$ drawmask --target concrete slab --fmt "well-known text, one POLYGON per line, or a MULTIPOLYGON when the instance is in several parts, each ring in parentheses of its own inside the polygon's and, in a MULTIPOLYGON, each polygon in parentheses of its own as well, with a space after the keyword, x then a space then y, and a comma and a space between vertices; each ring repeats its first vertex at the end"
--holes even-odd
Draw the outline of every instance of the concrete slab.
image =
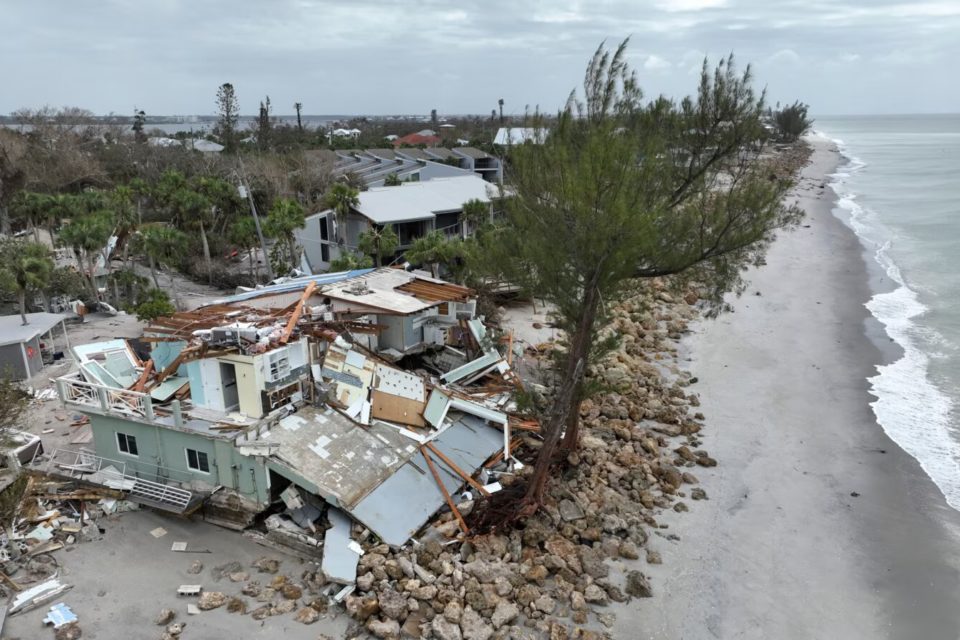
MULTIPOLYGON (((171 518, 149 511, 135 511, 102 519, 97 523, 106 530, 101 540, 77 544, 55 554, 62 567, 61 582, 73 585, 68 601, 72 611, 78 616, 84 639, 105 640, 116 638, 157 638, 161 630, 153 621, 162 608, 170 608, 177 612, 177 620, 186 622, 193 599, 178 597, 175 590, 179 585, 199 582, 198 576, 186 573, 195 557, 190 554, 169 554, 170 538, 154 539, 148 532, 161 526, 175 537, 212 552, 201 557, 207 568, 202 577, 206 589, 223 591, 227 596, 239 595, 243 584, 222 580, 218 582, 210 578, 209 569, 236 560, 263 584, 273 577, 249 569, 255 559, 266 556, 281 560, 280 573, 297 580, 305 570, 316 571, 319 567, 265 548, 237 533, 208 524, 171 518)), ((308 626, 294 621, 294 613, 270 617, 259 623, 246 616, 227 612, 225 607, 189 616, 188 636, 207 640, 266 639, 282 637, 286 640, 315 640, 321 633, 333 638, 345 638, 348 619, 345 613, 331 614, 308 626)), ((4 630, 5 637, 35 638, 49 609, 42 607, 33 611, 7 618, 4 630)), ((241 595, 252 606, 255 602, 241 595)))

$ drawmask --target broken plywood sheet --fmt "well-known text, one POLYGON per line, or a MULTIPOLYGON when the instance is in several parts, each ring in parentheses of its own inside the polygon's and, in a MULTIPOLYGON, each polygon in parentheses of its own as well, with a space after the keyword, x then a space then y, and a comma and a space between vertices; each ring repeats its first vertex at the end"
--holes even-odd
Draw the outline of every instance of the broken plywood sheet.
POLYGON ((425 385, 422 377, 391 367, 378 364, 375 371, 374 389, 407 399, 423 402, 425 398, 425 385))
MULTIPOLYGON (((425 471, 426 463, 418 453, 353 507, 344 510, 373 531, 386 543, 396 546, 406 543, 436 511, 445 505, 445 499, 431 474, 425 471)), ((466 472, 472 473, 503 446, 501 432, 488 426, 481 420, 469 415, 456 415, 452 424, 432 443, 445 455, 466 472)), ((465 482, 441 461, 433 459, 448 492, 455 493, 465 482)))
POLYGON ((335 508, 329 508, 327 514, 331 527, 325 532, 321 569, 328 581, 346 585, 350 585, 356 583, 357 567, 360 555, 357 551, 358 547, 352 540, 350 536, 351 528, 351 520, 341 511, 335 508))
POLYGON ((395 423, 420 427, 425 427, 426 423, 422 415, 425 408, 425 402, 405 398, 378 390, 374 390, 371 397, 372 405, 371 414, 373 418, 384 420, 395 423))

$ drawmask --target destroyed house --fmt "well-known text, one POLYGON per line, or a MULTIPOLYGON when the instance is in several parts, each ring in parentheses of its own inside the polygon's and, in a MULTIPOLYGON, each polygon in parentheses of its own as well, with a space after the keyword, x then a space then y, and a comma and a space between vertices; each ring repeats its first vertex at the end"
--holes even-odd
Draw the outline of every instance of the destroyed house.
POLYGON ((437 299, 448 283, 381 269, 319 286, 313 279, 300 290, 288 288, 270 302, 259 295, 154 320, 141 337, 150 353, 138 353, 128 341, 116 339, 75 348, 79 371, 56 380, 63 403, 89 417, 95 451, 51 451, 38 462, 49 472, 125 492, 129 499, 177 513, 202 511, 204 519, 235 528, 247 527, 265 511, 268 534, 313 554, 324 547, 324 571, 334 580, 348 584, 355 579, 356 557, 350 569, 350 521, 357 521, 389 545, 404 545, 441 508, 456 512, 461 490, 482 494, 499 489, 496 474, 513 471, 514 430, 535 428, 515 413, 510 391, 519 383, 478 318, 457 321, 463 363, 434 377, 405 370, 381 357, 358 338, 383 338, 381 305, 393 304, 401 318, 435 308, 432 318, 458 302, 437 299), (381 297, 364 298, 356 282, 364 282, 381 297))
MULTIPOLYGON (((386 359, 397 360, 403 356, 457 344, 463 331, 461 323, 475 316, 476 304, 471 289, 433 278, 423 272, 411 272, 393 268, 349 272, 351 276, 313 287, 304 301, 311 313, 330 322, 348 322, 362 344, 386 359)), ((315 277, 298 279, 299 288, 292 288, 289 283, 276 287, 267 287, 218 300, 215 304, 224 305, 241 304, 255 308, 284 307, 296 303, 315 277)))

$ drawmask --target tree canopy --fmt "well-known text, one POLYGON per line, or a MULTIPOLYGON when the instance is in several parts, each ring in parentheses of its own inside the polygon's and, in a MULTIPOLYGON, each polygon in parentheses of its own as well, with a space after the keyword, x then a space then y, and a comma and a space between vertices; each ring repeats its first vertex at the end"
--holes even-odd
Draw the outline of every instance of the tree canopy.
MULTIPOLYGON (((740 287, 742 266, 760 259, 775 230, 798 221, 799 212, 780 203, 788 183, 770 178, 760 159, 764 97, 752 91, 750 69, 737 73, 732 56, 721 61, 712 72, 704 61, 697 93, 678 102, 661 97, 645 104, 636 76, 626 61, 627 40, 612 52, 601 45, 587 66, 582 97, 572 92, 565 108, 556 116, 543 143, 512 148, 505 216, 494 232, 484 235, 484 252, 494 274, 516 283, 552 305, 567 338, 557 363, 558 388, 552 406, 542 421, 545 440, 523 508, 539 506, 552 457, 566 426, 565 447, 576 446, 580 402, 584 396, 583 377, 587 367, 612 345, 599 339, 598 332, 605 325, 607 305, 628 290, 631 278, 692 274, 705 285, 716 310, 722 309, 722 293, 740 287)), ((532 125, 545 131, 545 117, 536 113, 532 125)))

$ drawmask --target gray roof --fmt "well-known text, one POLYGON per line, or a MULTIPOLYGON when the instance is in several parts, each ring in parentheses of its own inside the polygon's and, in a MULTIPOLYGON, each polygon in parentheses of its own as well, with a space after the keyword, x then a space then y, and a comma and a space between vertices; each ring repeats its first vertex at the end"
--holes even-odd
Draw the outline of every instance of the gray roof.
POLYGON ((473 174, 464 176, 437 178, 422 182, 409 182, 397 187, 376 187, 360 193, 358 197, 359 203, 354 210, 377 224, 390 224, 411 221, 434 219, 437 213, 460 211, 465 202, 476 199, 486 202, 499 195, 494 185, 473 174))
POLYGON ((39 312, 26 314, 29 325, 22 325, 20 314, 14 315, 0 316, 0 346, 23 343, 31 340, 36 336, 44 334, 61 322, 66 319, 65 315, 39 312))
POLYGON ((419 160, 435 160, 432 156, 427 155, 423 150, 415 147, 408 148, 400 148, 396 150, 399 155, 419 160))
POLYGON ((444 160, 451 157, 454 157, 453 153, 448 149, 443 147, 435 147, 431 148, 425 149, 427 155, 439 158, 439 159, 444 160))
POLYGON ((475 159, 484 159, 490 157, 489 154, 479 149, 472 147, 456 147, 452 151, 475 159))
POLYGON ((372 156, 388 160, 392 160, 396 158, 395 150, 391 149, 379 148, 373 149, 368 149, 364 152, 372 156))

